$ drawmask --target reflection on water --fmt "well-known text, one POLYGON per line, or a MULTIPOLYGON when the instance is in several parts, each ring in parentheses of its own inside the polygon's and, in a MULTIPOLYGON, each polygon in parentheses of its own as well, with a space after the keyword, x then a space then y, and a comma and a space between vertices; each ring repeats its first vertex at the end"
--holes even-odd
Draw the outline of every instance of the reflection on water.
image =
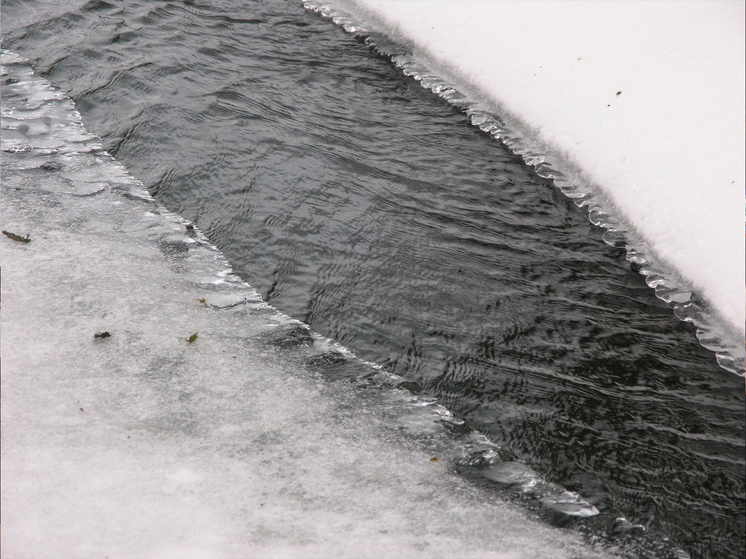
POLYGON ((196 222, 224 252, 236 270, 277 307, 423 388, 499 443, 504 444, 553 481, 580 492, 601 510, 665 532, 696 557, 739 557, 744 553, 744 381, 719 369, 712 354, 699 346, 689 325, 681 323, 630 268, 621 249, 607 246, 585 215, 522 162, 468 124, 466 118, 338 28, 293 2, 224 2, 91 2, 47 18, 42 3, 30 6, 43 9, 32 18, 26 4, 4 3, 4 45, 36 61, 38 71, 73 96, 90 130, 169 208, 196 222), (20 17, 39 22, 13 27, 20 17))

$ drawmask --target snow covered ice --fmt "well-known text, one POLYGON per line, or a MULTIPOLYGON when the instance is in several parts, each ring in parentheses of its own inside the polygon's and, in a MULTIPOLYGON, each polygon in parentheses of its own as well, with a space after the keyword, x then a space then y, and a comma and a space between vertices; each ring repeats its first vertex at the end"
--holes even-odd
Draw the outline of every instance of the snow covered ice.
MULTIPOLYGON (((9 52, 3 55, 3 230, 31 239, 27 244, 2 235, 2 557, 67 558, 106 556, 113 558, 358 557, 601 558, 607 554, 582 542, 579 533, 554 528, 451 472, 455 459, 479 448, 485 458, 497 449, 477 433, 454 437, 446 426, 460 426, 445 408, 397 388, 368 390, 328 380, 324 373, 338 359, 352 358, 341 349, 263 303, 253 289, 234 276, 222 256, 191 224, 159 207, 138 181, 102 150, 100 140, 86 131, 71 100, 32 73, 29 64, 9 52)), ((538 490, 537 499, 550 509, 581 516, 596 513, 581 497, 545 482, 517 463, 516 470, 538 490)), ((397 378, 372 368, 364 382, 395 386, 397 378)), ((517 477, 501 466, 494 475, 517 477)))

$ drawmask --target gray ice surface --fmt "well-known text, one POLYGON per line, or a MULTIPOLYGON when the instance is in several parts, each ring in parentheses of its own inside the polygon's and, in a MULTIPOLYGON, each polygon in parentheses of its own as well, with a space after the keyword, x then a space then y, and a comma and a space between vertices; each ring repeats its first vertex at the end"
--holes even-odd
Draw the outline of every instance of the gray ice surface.
MULTIPOLYGON (((262 302, 255 291, 232 274, 221 253, 187 222, 161 208, 126 170, 102 150, 100 140, 86 131, 71 100, 36 76, 24 60, 6 52, 2 58, 2 229, 31 240, 27 243, 0 235, 2 263, 2 550, 4 559, 147 558, 439 558, 601 558, 605 553, 584 543, 576 532, 554 528, 452 472, 454 448, 467 452, 490 447, 474 433, 456 445, 446 426, 459 423, 444 408, 399 388, 380 386, 397 382, 380 370, 368 379, 371 389, 335 380, 330 372, 344 360, 345 352, 262 302)), ((567 491, 557 501, 585 510, 567 491)))

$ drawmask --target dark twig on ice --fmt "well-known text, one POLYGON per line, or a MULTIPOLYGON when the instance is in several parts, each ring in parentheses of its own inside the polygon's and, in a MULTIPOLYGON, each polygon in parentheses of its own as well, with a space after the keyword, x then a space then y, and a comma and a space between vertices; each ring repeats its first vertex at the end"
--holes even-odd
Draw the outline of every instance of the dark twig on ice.
POLYGON ((27 235, 25 237, 3 230, 2 233, 13 240, 20 242, 26 243, 30 242, 30 237, 31 236, 27 235))

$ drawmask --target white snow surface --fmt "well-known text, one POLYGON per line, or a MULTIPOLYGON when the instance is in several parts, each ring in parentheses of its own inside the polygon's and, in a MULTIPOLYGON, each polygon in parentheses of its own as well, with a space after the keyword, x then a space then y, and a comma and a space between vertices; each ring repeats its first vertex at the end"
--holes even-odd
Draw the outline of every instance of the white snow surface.
POLYGON ((656 253, 705 296, 724 320, 743 335, 745 318, 744 237, 744 133, 745 117, 744 70, 745 66, 744 1, 590 1, 360 0, 351 5, 369 21, 374 20, 392 37, 412 45, 458 83, 466 83, 488 97, 501 112, 521 121, 543 144, 556 151, 603 192, 656 253))
MULTIPOLYGON (((607 554, 584 543, 579 533, 553 528, 451 472, 444 421, 450 416, 444 408, 400 389, 360 389, 325 378, 323 370, 308 367, 308 359, 325 355, 336 346, 320 337, 287 337, 304 327, 262 302, 254 290, 232 274, 222 255, 185 221, 159 207, 136 180, 101 148, 100 140, 86 131, 71 100, 32 73, 30 66, 14 55, 3 53, 2 208, 3 230, 31 238, 28 243, 0 235, 2 258, 2 558, 68 559, 100 557, 140 559, 333 558, 604 558, 607 554)), ((545 483, 544 490, 575 507, 574 495, 545 483)), ((489 443, 475 436, 471 448, 489 443)))

